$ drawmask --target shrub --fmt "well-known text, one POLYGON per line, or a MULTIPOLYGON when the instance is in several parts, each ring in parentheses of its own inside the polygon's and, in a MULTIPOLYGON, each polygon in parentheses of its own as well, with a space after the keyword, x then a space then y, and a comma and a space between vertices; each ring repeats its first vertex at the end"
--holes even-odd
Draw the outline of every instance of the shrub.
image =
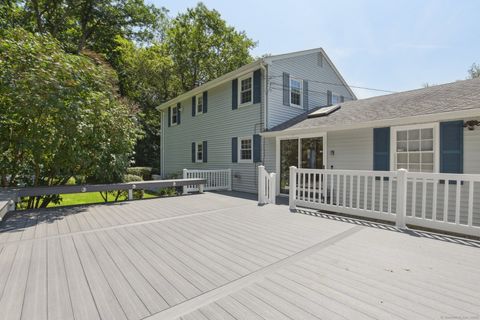
POLYGON ((152 171, 152 167, 129 167, 131 168, 127 168, 127 175, 133 175, 141 177, 144 180, 151 180, 152 171))
MULTIPOLYGON (((135 182, 144 181, 141 176, 136 175, 132 174, 125 174, 123 177, 123 182, 135 182)), ((144 190, 142 189, 135 189, 133 192, 134 199, 142 199, 144 195, 144 190)), ((125 196, 123 197, 128 198, 128 191, 122 191, 122 196, 125 196)))

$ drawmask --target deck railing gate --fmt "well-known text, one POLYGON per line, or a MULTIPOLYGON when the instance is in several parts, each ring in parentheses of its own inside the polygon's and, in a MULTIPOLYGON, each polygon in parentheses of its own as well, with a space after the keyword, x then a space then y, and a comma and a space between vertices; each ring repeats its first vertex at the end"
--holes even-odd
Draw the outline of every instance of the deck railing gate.
POLYGON ((276 202, 276 173, 268 173, 263 165, 259 165, 258 168, 258 204, 262 205, 270 203, 275 204, 276 202))

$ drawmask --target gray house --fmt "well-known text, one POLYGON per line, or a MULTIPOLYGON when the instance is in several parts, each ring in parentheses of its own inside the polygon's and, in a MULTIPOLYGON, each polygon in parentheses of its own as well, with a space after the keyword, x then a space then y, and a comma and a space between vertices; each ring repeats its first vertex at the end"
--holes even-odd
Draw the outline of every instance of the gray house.
MULTIPOLYGON (((275 139, 267 140, 260 135, 317 107, 355 100, 355 96, 322 48, 263 58, 185 93, 159 106, 162 113, 161 170, 163 177, 179 174, 184 168, 193 169, 223 169, 230 168, 232 172, 232 190, 256 192, 257 182, 257 166, 265 163, 274 164, 276 155, 275 148, 275 139)), ((323 151, 323 137, 318 137, 312 140, 316 143, 316 153, 321 155, 323 151)), ((318 162, 314 165, 323 166, 322 161, 318 162)), ((274 169, 275 165, 270 165, 270 169, 274 169)))

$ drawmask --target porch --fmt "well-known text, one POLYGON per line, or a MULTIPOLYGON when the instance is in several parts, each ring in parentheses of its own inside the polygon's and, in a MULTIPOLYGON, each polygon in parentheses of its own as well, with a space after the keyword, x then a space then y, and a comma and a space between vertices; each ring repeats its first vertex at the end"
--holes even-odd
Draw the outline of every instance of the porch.
POLYGON ((3 319, 220 319, 368 319, 372 318, 409 319, 478 318, 480 313, 478 288, 480 284, 480 242, 418 231, 404 231, 391 226, 324 214, 314 210, 302 210, 292 213, 287 205, 258 206, 256 200, 249 195, 231 192, 197 194, 177 197, 134 201, 113 204, 70 207, 14 212, 2 223, 0 234, 0 307, 3 319))

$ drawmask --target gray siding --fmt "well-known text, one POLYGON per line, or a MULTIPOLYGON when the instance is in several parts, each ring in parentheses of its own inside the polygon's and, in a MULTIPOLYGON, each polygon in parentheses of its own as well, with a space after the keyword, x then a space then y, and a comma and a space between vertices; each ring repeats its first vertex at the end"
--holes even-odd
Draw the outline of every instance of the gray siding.
POLYGON ((256 192, 256 163, 232 163, 231 154, 231 138, 250 136, 260 132, 262 113, 261 104, 254 104, 232 110, 232 96, 231 83, 230 81, 208 91, 208 112, 192 117, 191 108, 191 97, 181 102, 182 107, 181 124, 176 126, 168 127, 165 118, 165 146, 165 175, 181 174, 182 169, 217 169, 232 168, 232 188, 237 191, 256 192), (191 163, 191 143, 199 141, 208 141, 208 163, 191 163))
POLYGON ((327 168, 332 169, 357 170, 373 170, 373 128, 365 128, 367 129, 362 129, 343 131, 335 131, 327 133, 327 168), (331 155, 332 151, 334 151, 334 155, 331 155))
POLYGON ((268 106, 267 117, 268 115, 267 127, 271 128, 284 122, 304 112, 304 110, 296 107, 284 106, 283 101, 282 76, 283 72, 287 72, 293 77, 301 79, 320 81, 319 82, 309 81, 308 85, 309 93, 309 109, 327 105, 327 89, 336 94, 345 96, 345 100, 352 100, 353 98, 345 87, 340 85, 332 85, 326 83, 336 83, 341 84, 341 81, 324 57, 323 60, 323 66, 318 65, 318 53, 312 53, 301 56, 276 60, 269 66, 269 78, 271 79, 268 86, 268 106))

